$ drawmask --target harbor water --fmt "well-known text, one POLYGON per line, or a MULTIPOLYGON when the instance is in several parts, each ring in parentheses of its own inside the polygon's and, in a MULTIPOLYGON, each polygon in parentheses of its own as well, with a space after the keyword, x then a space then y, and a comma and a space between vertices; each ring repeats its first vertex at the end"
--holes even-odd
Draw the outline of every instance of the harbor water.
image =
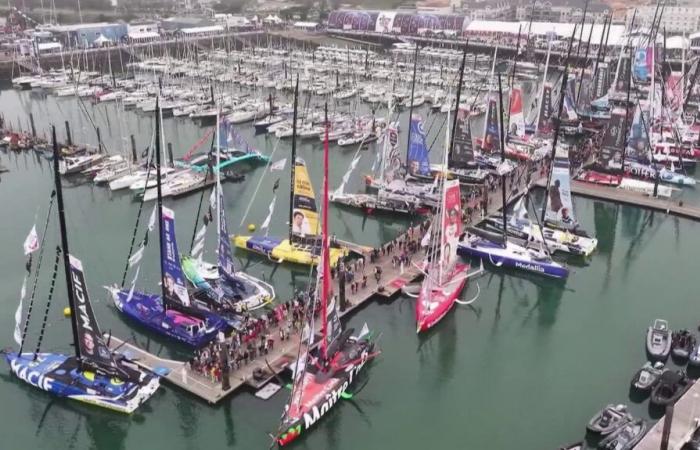
MULTIPOLYGON (((373 302, 349 319, 357 330, 366 322, 381 334, 382 355, 361 375, 370 379, 353 400, 343 400, 295 445, 305 449, 406 449, 443 448, 544 450, 583 438, 588 419, 608 403, 628 403, 634 416, 659 418, 643 398, 630 397, 629 382, 645 361, 644 339, 647 326, 657 317, 666 318, 674 329, 698 327, 695 262, 700 252, 697 223, 631 207, 575 197, 575 211, 583 227, 599 237, 599 250, 587 261, 571 259, 572 273, 565 283, 489 268, 485 276, 471 282, 463 298, 480 297, 471 307, 457 307, 430 334, 416 336, 413 300, 407 297, 373 302)), ((0 370, 0 397, 5 407, 0 426, 6 448, 58 449, 63 448, 182 450, 212 448, 267 449, 288 395, 286 389, 264 402, 245 390, 213 407, 167 385, 132 416, 122 416, 72 401, 58 400, 11 377, 8 368, 0 370)), ((103 286, 121 281, 138 205, 130 194, 88 184, 72 185, 68 180, 65 191, 70 252, 83 260, 91 298, 101 327, 165 357, 186 359, 186 351, 130 324, 114 309, 103 286)), ((41 234, 52 185, 51 163, 32 152, 0 155, 0 160, 10 171, 0 177, 1 232, 0 287, 0 341, 3 347, 13 346, 14 315, 24 272, 23 241, 34 222, 41 234)), ((74 142, 96 144, 96 137, 82 110, 90 110, 111 154, 129 148, 128 134, 135 134, 139 152, 149 143, 153 127, 153 116, 128 112, 119 118, 113 106, 40 96, 35 93, 0 90, 0 111, 7 121, 28 129, 28 112, 32 112, 40 134, 53 122, 62 141, 64 120, 71 122, 74 142)), ((274 180, 281 179, 271 236, 287 233, 288 171, 267 173, 247 216, 243 218, 264 170, 261 166, 247 171, 245 182, 223 184, 230 232, 244 231, 249 223, 260 224, 268 212, 274 180)), ((356 211, 330 206, 330 227, 339 238, 371 246, 393 239, 411 221, 390 216, 366 217, 356 211)), ((272 283, 283 301, 308 282, 308 268, 273 265, 258 257, 236 251, 235 258, 244 269, 272 283)), ((61 313, 67 302, 61 275, 51 307, 42 349, 70 352, 70 324, 61 313)), ((175 157, 183 155, 208 130, 187 119, 164 119, 165 142, 173 142, 175 157)), ((175 211, 180 249, 189 251, 199 194, 165 203, 175 211)), ((34 315, 43 315, 58 236, 55 216, 50 222, 34 315)), ((289 141, 253 136, 252 125, 244 125, 240 132, 275 161, 289 156, 289 141)), ((148 247, 137 286, 158 293, 159 268, 157 246, 148 247)), ((317 140, 301 142, 298 153, 306 160, 318 194, 320 188, 322 144, 317 140)), ((339 185, 356 149, 332 146, 331 188, 339 185)), ((365 152, 347 190, 358 191, 377 156, 374 144, 365 152)), ((33 351, 41 323, 33 319, 27 347, 33 351)), ((700 202, 695 191, 687 191, 682 198, 692 204, 700 202)), ((442 141, 438 139, 430 158, 439 161, 442 141)), ((214 260, 213 234, 206 256, 214 260)), ((405 131, 407 122, 405 111, 401 122, 405 131)), ((153 205, 146 204, 144 217, 153 205)))

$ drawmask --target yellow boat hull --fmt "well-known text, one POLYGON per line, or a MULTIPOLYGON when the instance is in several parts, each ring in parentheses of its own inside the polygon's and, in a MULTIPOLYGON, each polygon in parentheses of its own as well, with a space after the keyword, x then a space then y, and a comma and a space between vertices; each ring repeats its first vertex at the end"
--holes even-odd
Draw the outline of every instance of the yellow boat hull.
MULTIPOLYGON (((320 261, 320 257, 313 254, 308 248, 293 244, 288 239, 266 238, 262 238, 254 236, 244 236, 236 235, 231 237, 232 244, 238 248, 260 254, 269 258, 277 262, 288 262, 303 265, 317 265, 320 261)), ((339 259, 348 254, 347 248, 330 248, 330 263, 332 267, 337 266, 339 259)))

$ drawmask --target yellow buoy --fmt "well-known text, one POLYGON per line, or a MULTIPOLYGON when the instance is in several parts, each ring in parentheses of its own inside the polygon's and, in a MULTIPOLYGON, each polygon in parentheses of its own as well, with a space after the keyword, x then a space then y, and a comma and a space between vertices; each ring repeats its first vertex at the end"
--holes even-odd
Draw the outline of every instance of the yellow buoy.
POLYGON ((248 225, 248 231, 253 232, 257 229, 256 228, 255 224, 252 223, 248 225))
POLYGON ((63 315, 66 317, 69 317, 71 313, 71 311, 70 307, 65 307, 63 311, 63 315))

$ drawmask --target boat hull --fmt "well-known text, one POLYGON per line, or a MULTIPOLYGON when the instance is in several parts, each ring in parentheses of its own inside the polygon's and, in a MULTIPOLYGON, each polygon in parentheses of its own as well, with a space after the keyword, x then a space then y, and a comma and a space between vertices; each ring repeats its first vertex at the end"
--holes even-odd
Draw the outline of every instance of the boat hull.
POLYGON ((469 264, 457 263, 450 275, 448 280, 441 286, 432 287, 430 282, 425 281, 417 300, 416 309, 417 333, 425 332, 437 324, 452 308, 467 282, 467 273, 469 269, 469 264))
POLYGON ((568 269, 558 264, 551 262, 538 261, 525 257, 522 258, 508 252, 500 251, 502 248, 497 244, 479 244, 486 240, 480 239, 472 243, 469 242, 460 244, 457 249, 457 253, 463 257, 477 257, 488 261, 493 265, 497 267, 504 266, 558 279, 564 279, 568 277, 568 269))
POLYGON ((159 377, 149 374, 145 376, 141 384, 122 380, 80 369, 80 365, 75 357, 54 353, 38 353, 35 361, 33 353, 18 354, 10 351, 5 357, 13 374, 26 383, 59 397, 67 398, 90 404, 122 413, 130 414, 153 395, 159 386, 159 377))
POLYGON ((202 347, 214 339, 220 331, 226 331, 229 327, 228 322, 219 316, 210 312, 202 311, 203 320, 171 309, 164 310, 160 296, 138 292, 133 292, 132 298, 128 301, 129 291, 114 289, 109 289, 112 294, 113 300, 117 309, 132 320, 154 332, 167 338, 195 348, 202 347))
MULTIPOLYGON (((257 253, 279 262, 289 262, 304 265, 317 265, 320 260, 320 256, 315 254, 309 249, 294 245, 287 239, 283 239, 264 236, 240 236, 236 235, 231 237, 232 243, 238 248, 257 253)), ((338 248, 330 248, 330 263, 332 267, 337 266, 339 259, 347 253, 346 249, 338 248)))
POLYGON ((368 361, 376 357, 375 345, 372 341, 365 339, 358 339, 347 343, 332 360, 347 359, 349 360, 331 375, 318 374, 308 370, 304 373, 303 387, 298 400, 298 407, 289 408, 282 426, 283 431, 277 435, 276 441, 279 446, 285 446, 296 440, 303 434, 308 431, 338 402, 355 380, 368 361))

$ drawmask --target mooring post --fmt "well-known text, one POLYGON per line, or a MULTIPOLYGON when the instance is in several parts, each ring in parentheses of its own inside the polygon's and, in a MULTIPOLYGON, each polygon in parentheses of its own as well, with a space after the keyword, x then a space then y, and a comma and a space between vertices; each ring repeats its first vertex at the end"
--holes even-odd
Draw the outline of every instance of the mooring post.
POLYGON ((132 162, 137 162, 138 158, 136 147, 135 138, 133 134, 131 135, 130 136, 131 145, 132 155, 132 162))
POLYGON ((29 113, 30 126, 31 128, 32 136, 34 137, 38 136, 36 134, 35 122, 34 121, 33 114, 31 113, 29 113))
POLYGON ((167 148, 169 161, 171 167, 174 167, 174 161, 172 147, 172 143, 168 142, 167 144, 167 148))
POLYGON ((73 142, 72 141, 70 126, 69 122, 67 121, 65 121, 66 137, 66 142, 68 146, 72 146, 73 142))

